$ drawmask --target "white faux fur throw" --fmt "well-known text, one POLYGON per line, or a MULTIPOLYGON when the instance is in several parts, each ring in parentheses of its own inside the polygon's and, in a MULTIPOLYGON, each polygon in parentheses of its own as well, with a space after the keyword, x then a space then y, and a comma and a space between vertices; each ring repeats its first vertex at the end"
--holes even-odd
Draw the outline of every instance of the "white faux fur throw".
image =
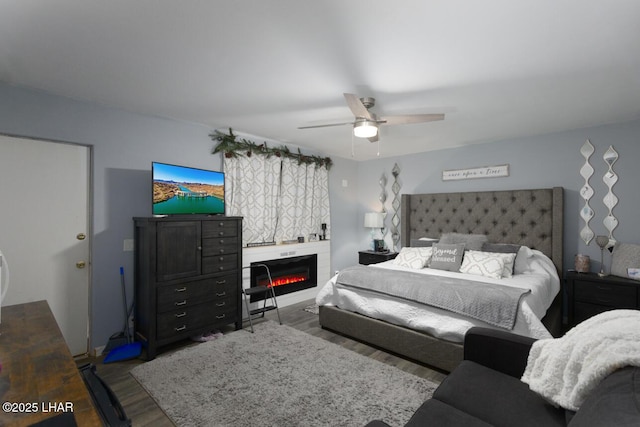
POLYGON ((564 408, 577 411, 590 392, 607 376, 616 370, 628 366, 640 366, 640 311, 632 310, 612 310, 595 316, 579 324, 562 337, 557 339, 543 339, 535 342, 530 351, 526 368, 521 380, 529 385, 530 389, 555 404, 564 408))

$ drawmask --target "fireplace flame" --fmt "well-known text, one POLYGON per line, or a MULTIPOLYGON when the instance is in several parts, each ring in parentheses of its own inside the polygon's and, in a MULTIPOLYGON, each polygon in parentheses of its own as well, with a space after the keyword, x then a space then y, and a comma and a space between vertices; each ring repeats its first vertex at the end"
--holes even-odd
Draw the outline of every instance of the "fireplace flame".
MULTIPOLYGON (((292 274, 290 275, 286 275, 274 278, 272 281, 273 286, 279 286, 296 283, 307 281, 309 276, 301 274, 292 274)), ((258 285, 266 286, 270 285, 268 279, 266 280, 261 280, 258 285)))

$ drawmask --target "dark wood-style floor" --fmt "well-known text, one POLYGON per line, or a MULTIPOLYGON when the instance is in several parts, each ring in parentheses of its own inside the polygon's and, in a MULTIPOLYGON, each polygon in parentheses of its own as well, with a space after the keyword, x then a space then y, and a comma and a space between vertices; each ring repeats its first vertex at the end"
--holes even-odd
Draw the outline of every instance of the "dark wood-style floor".
MULTIPOLYGON (((130 369, 144 362, 138 359, 102 364, 102 357, 78 360, 77 364, 94 363, 100 376, 111 388, 117 396, 123 407, 127 416, 132 420, 133 426, 174 426, 172 422, 163 412, 146 392, 129 373, 130 369)), ((310 300, 279 309, 283 324, 287 325, 334 343, 363 355, 374 359, 429 380, 439 383, 447 374, 396 356, 362 343, 321 328, 318 322, 318 316, 303 309, 314 302, 310 300)), ((266 314, 266 318, 277 321, 277 314, 273 311, 266 314)), ((183 348, 187 345, 197 345, 197 343, 183 342, 175 348, 183 348)), ((232 326, 223 333, 234 332, 232 326)), ((237 333, 250 333, 239 331, 237 333)), ((166 351, 174 351, 173 348, 166 351)))

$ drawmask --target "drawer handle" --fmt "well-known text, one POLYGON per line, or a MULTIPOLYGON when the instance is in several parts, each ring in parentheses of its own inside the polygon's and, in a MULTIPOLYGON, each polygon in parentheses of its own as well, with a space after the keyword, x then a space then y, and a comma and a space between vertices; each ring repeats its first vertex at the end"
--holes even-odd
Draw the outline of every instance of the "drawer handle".
POLYGON ((217 308, 218 307, 221 307, 226 305, 226 302, 221 302, 223 303, 216 303, 217 308))
POLYGON ((175 314, 176 319, 177 318, 180 318, 186 316, 187 313, 185 312, 181 312, 183 313, 179 313, 175 314))
POLYGON ((227 281, 225 280, 219 280, 221 281, 216 281, 217 286, 218 285, 222 285, 227 283, 227 281))
POLYGON ((182 300, 184 301, 175 302, 174 305, 177 306, 183 306, 187 304, 187 300, 182 300))
POLYGON ((220 266, 219 269, 219 271, 223 271, 224 270, 224 266, 220 266))
POLYGON ((224 257, 222 256, 220 256, 219 259, 220 262, 223 262, 224 261, 224 257))
POLYGON ((599 298, 598 301, 598 302, 608 304, 612 302, 612 300, 610 299, 599 298))
POLYGON ((174 291, 177 292, 184 292, 188 289, 185 287, 181 287, 183 288, 175 288, 174 291))
POLYGON ((218 233, 220 237, 224 236, 225 234, 225 232, 223 231, 221 231, 218 233))
POLYGON ((217 298, 218 297, 221 297, 226 296, 226 292, 221 292, 223 293, 216 293, 217 298))
POLYGON ((597 288, 598 290, 611 291, 612 289, 612 288, 608 286, 604 286, 598 285, 597 288))
POLYGON ((186 330, 187 328, 187 326, 185 325, 180 326, 182 327, 178 327, 174 328, 176 332, 180 332, 186 330))
POLYGON ((224 254, 225 253, 225 249, 224 248, 220 248, 219 251, 220 254, 224 254))
POLYGON ((219 244, 224 244, 224 239, 220 239, 219 242, 219 244))
POLYGON ((226 315, 224 314, 220 315, 217 315, 216 318, 218 319, 222 319, 226 317, 226 315))

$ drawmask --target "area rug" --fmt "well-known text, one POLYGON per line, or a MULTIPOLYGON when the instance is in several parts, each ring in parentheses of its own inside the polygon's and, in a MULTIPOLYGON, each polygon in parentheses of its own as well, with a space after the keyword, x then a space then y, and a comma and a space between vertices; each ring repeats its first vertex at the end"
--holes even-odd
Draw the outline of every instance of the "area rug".
POLYGON ((254 334, 244 330, 232 332, 216 340, 189 347, 172 354, 161 355, 156 359, 131 369, 131 373, 172 420, 179 426, 363 426, 370 420, 381 419, 393 426, 404 425, 419 406, 430 397, 437 384, 290 327, 271 321, 256 324, 254 334))
POLYGON ((303 310, 304 311, 314 314, 318 315, 319 313, 319 308, 316 304, 312 304, 304 307, 303 310))

